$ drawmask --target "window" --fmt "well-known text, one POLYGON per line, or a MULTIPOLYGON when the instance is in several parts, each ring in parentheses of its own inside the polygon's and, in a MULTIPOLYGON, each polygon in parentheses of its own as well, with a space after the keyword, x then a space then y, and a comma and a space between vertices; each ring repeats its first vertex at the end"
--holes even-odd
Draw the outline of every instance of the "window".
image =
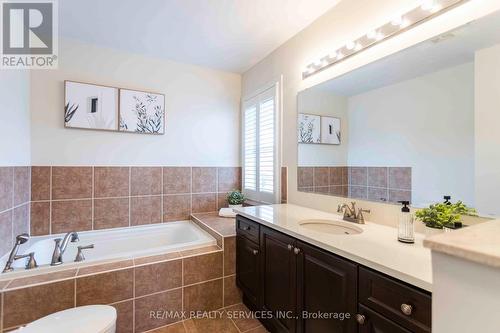
POLYGON ((278 203, 279 183, 278 174, 279 122, 276 91, 278 86, 273 84, 273 87, 268 89, 254 97, 243 102, 243 155, 242 159, 243 163, 243 191, 248 199, 268 203, 278 203))

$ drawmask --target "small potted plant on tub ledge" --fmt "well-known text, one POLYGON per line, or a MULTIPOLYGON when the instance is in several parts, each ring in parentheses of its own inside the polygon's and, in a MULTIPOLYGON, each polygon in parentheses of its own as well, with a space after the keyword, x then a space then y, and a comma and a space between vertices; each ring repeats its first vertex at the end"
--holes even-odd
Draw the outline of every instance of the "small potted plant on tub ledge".
POLYGON ((472 208, 467 207, 462 201, 458 201, 455 203, 450 202, 451 197, 445 195, 445 202, 431 205, 427 208, 420 210, 415 213, 416 218, 425 224, 427 228, 440 229, 444 229, 444 231, 449 231, 453 229, 458 229, 462 227, 462 216, 477 216, 476 210, 472 208))
POLYGON ((245 197, 242 192, 238 190, 234 190, 230 192, 229 192, 227 196, 227 200, 229 205, 229 208, 241 208, 246 198, 245 197))
POLYGON ((242 207, 245 200, 245 196, 239 191, 237 190, 233 190, 227 194, 227 199, 229 206, 229 208, 221 208, 219 211, 219 216, 224 217, 230 217, 232 218, 236 216, 236 214, 233 209, 234 208, 238 208, 242 207))

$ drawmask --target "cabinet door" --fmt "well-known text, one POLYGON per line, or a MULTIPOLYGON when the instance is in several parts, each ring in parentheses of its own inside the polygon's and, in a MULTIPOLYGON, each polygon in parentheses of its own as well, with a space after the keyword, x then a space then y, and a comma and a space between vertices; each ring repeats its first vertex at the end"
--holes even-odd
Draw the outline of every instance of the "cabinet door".
POLYGON ((307 244, 297 241, 297 246, 300 250, 298 256, 298 285, 303 287, 298 289, 298 300, 297 305, 300 310, 299 333, 320 333, 324 332, 351 333, 357 332, 357 324, 355 318, 357 307, 357 265, 351 262, 307 244), (326 317, 317 317, 323 313, 326 317))
POLYGON ((260 253, 259 248, 257 245, 246 238, 238 234, 236 238, 236 273, 237 285, 243 292, 246 298, 255 306, 259 306, 260 302, 259 295, 260 297, 260 253))
POLYGON ((273 333, 278 332, 296 332, 296 290, 297 286, 296 281, 296 257, 293 252, 295 239, 267 228, 261 227, 261 241, 260 241, 262 253, 262 300, 263 310, 273 312, 273 319, 267 321, 268 327, 273 333))
POLYGON ((360 304, 359 307, 359 315, 363 317, 359 321, 359 333, 411 333, 411 331, 405 329, 394 322, 388 319, 364 306, 360 304))

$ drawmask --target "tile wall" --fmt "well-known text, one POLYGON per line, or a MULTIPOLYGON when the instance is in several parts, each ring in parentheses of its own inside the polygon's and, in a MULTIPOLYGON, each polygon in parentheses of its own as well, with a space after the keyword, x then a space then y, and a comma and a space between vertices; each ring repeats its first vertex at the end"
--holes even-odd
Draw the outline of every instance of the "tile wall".
POLYGON ((0 256, 4 255, 10 251, 14 242, 15 236, 19 234, 29 232, 29 227, 30 175, 30 167, 18 166, 20 167, 0 167, 0 256))
POLYGON ((325 194, 335 196, 342 196, 352 198, 383 202, 397 202, 403 200, 411 201, 412 195, 412 169, 409 167, 355 167, 342 166, 338 167, 298 167, 297 179, 299 191, 325 194))
POLYGON ((189 219, 191 213, 211 212, 227 205, 226 196, 227 192, 241 187, 241 167, 115 167, 87 166, 77 167, 55 166, 32 166, 31 171, 31 235, 42 235, 69 232, 124 227, 189 219))

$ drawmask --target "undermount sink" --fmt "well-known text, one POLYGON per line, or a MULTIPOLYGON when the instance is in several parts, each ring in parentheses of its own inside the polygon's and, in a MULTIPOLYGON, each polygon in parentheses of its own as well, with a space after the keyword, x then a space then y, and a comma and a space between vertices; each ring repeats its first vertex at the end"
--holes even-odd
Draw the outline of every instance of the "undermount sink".
POLYGON ((336 235, 353 235, 362 233, 363 231, 362 229, 349 223, 339 221, 331 220, 312 219, 299 222, 300 225, 305 228, 316 231, 336 235))

